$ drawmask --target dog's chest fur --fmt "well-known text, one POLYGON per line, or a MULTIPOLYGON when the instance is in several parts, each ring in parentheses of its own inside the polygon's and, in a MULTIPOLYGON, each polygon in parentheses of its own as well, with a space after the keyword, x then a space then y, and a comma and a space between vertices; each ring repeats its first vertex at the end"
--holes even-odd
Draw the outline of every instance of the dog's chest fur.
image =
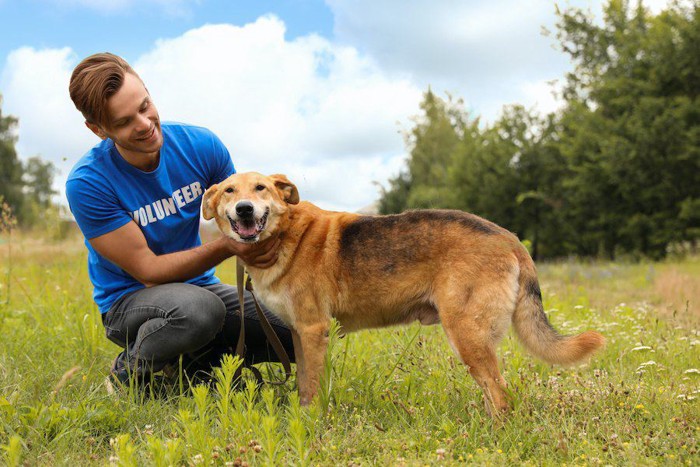
POLYGON ((288 326, 293 328, 295 324, 295 316, 293 310, 291 298, 287 290, 279 290, 279 288, 274 289, 267 284, 265 278, 254 278, 253 284, 255 292, 258 297, 270 311, 283 321, 288 326))

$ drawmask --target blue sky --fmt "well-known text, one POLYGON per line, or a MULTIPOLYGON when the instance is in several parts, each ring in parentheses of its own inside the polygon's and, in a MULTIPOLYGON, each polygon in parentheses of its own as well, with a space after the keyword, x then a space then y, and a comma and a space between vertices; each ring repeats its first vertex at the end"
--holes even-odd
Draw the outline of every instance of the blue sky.
MULTIPOLYGON (((302 197, 329 209, 358 210, 378 198, 377 183, 384 184, 402 168, 408 154, 403 134, 412 127, 424 92, 429 88, 443 97, 446 92, 464 100, 466 109, 486 122, 497 119, 504 106, 517 103, 542 113, 555 111, 561 103, 555 93, 572 64, 556 47, 554 38, 541 35, 542 28, 556 29, 555 3, 548 0, 15 0, 0 0, 0 90, 3 114, 19 118, 17 150, 22 159, 37 155, 54 163, 59 171, 55 179, 60 201, 64 201, 63 185, 70 168, 98 140, 85 127, 66 91, 71 71, 84 56, 108 50, 126 58, 145 81, 163 120, 174 120, 206 126, 218 134, 228 147, 238 170, 287 174, 298 186, 302 197)), ((603 0, 570 0, 561 3, 587 10, 600 19, 603 0)), ((642 0, 656 13, 667 0, 642 0)))
POLYGON ((241 1, 201 0, 196 2, 170 1, 155 2, 146 0, 141 2, 105 0, 101 1, 21 0, 0 0, 0 30, 3 36, 0 45, 0 57, 6 57, 10 51, 23 46, 32 46, 36 48, 61 48, 69 44, 80 57, 96 52, 108 50, 117 52, 129 60, 137 57, 151 48, 157 39, 176 37, 188 30, 209 23, 245 24, 254 21, 260 16, 271 13, 282 19, 287 26, 287 35, 290 39, 311 33, 331 37, 333 30, 333 17, 331 11, 322 0, 249 0, 241 1))

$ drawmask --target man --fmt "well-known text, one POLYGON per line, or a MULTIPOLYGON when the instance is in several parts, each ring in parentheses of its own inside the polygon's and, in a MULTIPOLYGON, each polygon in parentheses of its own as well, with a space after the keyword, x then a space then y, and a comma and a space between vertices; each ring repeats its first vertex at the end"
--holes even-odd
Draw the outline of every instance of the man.
MULTIPOLYGON (((261 244, 246 245, 223 237, 202 245, 198 233, 202 193, 210 186, 223 180, 235 172, 228 150, 214 134, 204 128, 176 123, 161 123, 158 112, 144 83, 126 61, 110 53, 99 53, 86 58, 73 70, 69 88, 71 99, 84 117, 86 126, 102 140, 75 165, 67 180, 66 192, 70 207, 83 234, 88 252, 88 272, 94 288, 93 297, 100 310, 107 337, 125 350, 116 357, 111 370, 112 381, 126 383, 132 374, 145 382, 154 373, 183 357, 186 366, 193 370, 208 369, 235 346, 239 328, 237 288, 221 283, 214 275, 214 266, 235 254, 251 266, 268 267, 276 262, 279 239, 274 238, 261 244)), ((246 311, 246 363, 269 360, 271 356, 248 293, 246 311)), ((271 315, 270 320, 291 357, 293 353, 291 333, 271 315)))

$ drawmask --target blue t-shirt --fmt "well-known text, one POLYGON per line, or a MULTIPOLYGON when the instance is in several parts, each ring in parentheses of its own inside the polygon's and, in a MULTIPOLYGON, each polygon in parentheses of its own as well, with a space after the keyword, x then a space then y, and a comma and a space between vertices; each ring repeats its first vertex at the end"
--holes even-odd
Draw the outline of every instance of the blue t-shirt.
MULTIPOLYGON (((200 245, 199 224, 202 194, 210 186, 220 182, 235 172, 229 152, 217 136, 205 128, 175 123, 162 123, 163 143, 158 167, 149 173, 139 170, 124 160, 110 139, 103 140, 80 159, 69 174, 66 184, 66 193, 70 208, 84 236, 88 254, 88 273, 94 288, 93 296, 101 313, 106 313, 114 302, 124 294, 145 287, 125 271, 96 252, 88 240, 110 232, 131 222, 136 222, 141 229, 151 250, 158 255, 189 249, 200 245)), ((198 285, 207 285, 219 282, 213 268, 186 282, 198 285)))

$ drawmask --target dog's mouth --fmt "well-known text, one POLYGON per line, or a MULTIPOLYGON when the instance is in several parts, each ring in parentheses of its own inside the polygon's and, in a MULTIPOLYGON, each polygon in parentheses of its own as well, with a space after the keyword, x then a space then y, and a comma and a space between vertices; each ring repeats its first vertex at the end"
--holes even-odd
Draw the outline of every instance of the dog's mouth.
POLYGON ((228 216, 228 219, 232 229, 244 242, 252 242, 256 241, 265 228, 270 210, 267 208, 263 216, 256 220, 255 217, 234 219, 228 216))

